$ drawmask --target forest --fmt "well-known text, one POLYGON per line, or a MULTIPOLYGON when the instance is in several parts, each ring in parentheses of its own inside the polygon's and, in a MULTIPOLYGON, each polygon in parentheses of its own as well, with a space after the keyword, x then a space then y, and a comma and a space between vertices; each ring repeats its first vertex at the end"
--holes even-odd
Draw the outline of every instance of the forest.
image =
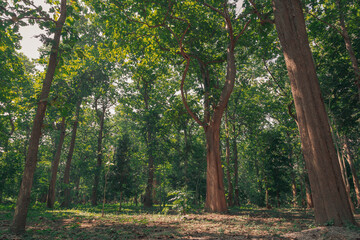
POLYGON ((360 172, 360 24, 360 2, 355 0, 146 0, 0 0, 0 239, 350 239, 360 239, 360 189, 358 176, 360 172), (38 58, 28 58, 21 50, 22 27, 36 24, 43 32, 34 34, 42 43, 38 58))

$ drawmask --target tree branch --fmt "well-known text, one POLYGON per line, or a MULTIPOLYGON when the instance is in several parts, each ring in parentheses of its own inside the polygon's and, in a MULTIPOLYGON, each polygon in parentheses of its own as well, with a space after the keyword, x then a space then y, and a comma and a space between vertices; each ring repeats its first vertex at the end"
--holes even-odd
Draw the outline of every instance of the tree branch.
POLYGON ((186 61, 186 66, 182 76, 181 83, 181 94, 183 103, 188 113, 200 126, 204 127, 207 125, 203 122, 202 122, 190 108, 187 103, 187 101, 184 92, 184 84, 187 73, 189 68, 190 62, 190 58, 187 58, 186 61))

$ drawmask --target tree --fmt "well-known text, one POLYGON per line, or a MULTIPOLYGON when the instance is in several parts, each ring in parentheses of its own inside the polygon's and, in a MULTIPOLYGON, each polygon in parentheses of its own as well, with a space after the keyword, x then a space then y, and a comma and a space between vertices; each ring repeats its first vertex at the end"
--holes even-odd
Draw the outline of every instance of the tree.
POLYGON ((56 151, 53 162, 52 161, 51 174, 47 198, 47 206, 48 208, 52 208, 54 207, 55 199, 55 190, 57 174, 59 164, 61 155, 62 148, 65 137, 66 130, 66 126, 65 121, 66 119, 63 115, 60 125, 59 130, 60 134, 59 135, 59 139, 56 147, 56 151))
POLYGON ((67 6, 66 5, 67 0, 62 0, 60 8, 60 17, 55 23, 55 31, 48 66, 43 84, 43 86, 39 100, 38 106, 33 124, 25 166, 23 177, 16 206, 13 222, 11 226, 11 231, 15 233, 21 233, 25 231, 26 219, 28 209, 30 202, 30 198, 32 183, 37 161, 37 156, 40 138, 41 136, 41 130, 46 108, 51 85, 55 72, 58 60, 58 53, 60 40, 62 29, 66 19, 67 6))
POLYGON ((304 156, 308 169, 309 177, 313 195, 316 223, 323 224, 333 220, 335 225, 342 225, 346 223, 356 224, 350 206, 346 193, 345 187, 340 174, 340 169, 331 135, 327 116, 321 94, 314 63, 308 41, 303 13, 300 1, 296 0, 292 1, 286 1, 274 0, 273 4, 276 27, 284 55, 293 94, 304 156))
POLYGON ((134 191, 136 187, 134 184, 133 173, 133 169, 131 163, 132 144, 129 136, 126 132, 125 134, 119 137, 116 148, 113 161, 113 165, 110 166, 108 181, 110 184, 110 188, 116 195, 119 194, 120 201, 120 205, 119 210, 121 210, 121 204, 124 197, 130 197, 134 191))

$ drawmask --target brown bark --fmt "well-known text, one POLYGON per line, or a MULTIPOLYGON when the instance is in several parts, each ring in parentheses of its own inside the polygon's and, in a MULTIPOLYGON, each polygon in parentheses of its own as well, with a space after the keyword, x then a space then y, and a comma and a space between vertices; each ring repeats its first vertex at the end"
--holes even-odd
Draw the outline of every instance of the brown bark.
MULTIPOLYGON (((341 151, 339 147, 336 145, 339 145, 335 142, 336 149, 337 151, 337 155, 340 167, 340 172, 341 170, 342 177, 346 190, 350 205, 353 212, 354 212, 354 206, 351 198, 350 191, 350 185, 348 180, 348 176, 346 168, 345 160, 343 154, 342 156, 341 151)), ((340 140, 339 136, 338 135, 338 140, 340 140)))
POLYGON ((56 24, 56 28, 54 36, 47 69, 40 96, 38 106, 34 120, 26 159, 25 167, 21 184, 17 201, 12 224, 9 230, 14 233, 21 233, 25 232, 26 220, 28 209, 30 203, 31 191, 34 173, 36 168, 38 149, 41 136, 41 129, 42 127, 47 105, 48 97, 58 61, 58 52, 62 28, 66 18, 66 0, 61 0, 60 12, 60 16, 56 24))
POLYGON ((247 22, 241 32, 235 34, 232 24, 232 20, 226 7, 222 10, 220 10, 204 2, 203 1, 202 5, 216 12, 222 16, 225 21, 227 32, 228 32, 229 42, 227 50, 227 62, 225 83, 224 84, 218 101, 212 106, 210 106, 210 80, 207 68, 208 63, 203 62, 199 57, 186 52, 183 46, 183 41, 190 27, 190 23, 184 19, 177 18, 177 20, 181 20, 188 25, 180 39, 174 33, 173 36, 178 39, 180 54, 186 62, 186 66, 182 76, 180 89, 183 103, 188 113, 199 125, 203 127, 206 135, 207 161, 207 191, 205 207, 208 211, 219 212, 223 212, 227 210, 224 190, 223 185, 223 175, 221 165, 220 152, 219 148, 220 144, 220 130, 221 120, 234 86, 236 74, 235 59, 235 49, 234 49, 239 38, 245 31, 249 25, 250 21, 247 22), (190 62, 192 58, 195 58, 199 64, 201 73, 203 77, 204 95, 204 117, 203 121, 190 109, 184 92, 184 84, 186 76, 190 66, 190 62), (211 112, 210 107, 212 107, 212 115, 211 112))
POLYGON ((233 206, 233 188, 231 176, 230 171, 230 146, 229 133, 228 124, 227 111, 225 114, 225 127, 226 135, 225 139, 226 143, 226 163, 227 165, 226 170, 228 186, 228 206, 233 206))
POLYGON ((206 199, 205 208, 209 211, 223 212, 227 211, 227 207, 225 197, 225 193, 223 181, 223 170, 221 166, 220 155, 220 130, 218 125, 216 128, 212 127, 208 127, 205 131, 206 137, 207 161, 207 184, 206 199))
MULTIPOLYGON (((101 114, 99 114, 100 126, 98 137, 97 152, 97 162, 95 174, 93 187, 92 192, 91 202, 93 206, 96 206, 97 204, 97 193, 99 182, 101 169, 102 161, 102 146, 103 132, 105 116, 106 108, 106 104, 104 101, 102 108, 101 114)), ((97 108, 96 111, 98 111, 97 108)))
POLYGON ((347 137, 345 135, 344 139, 344 143, 343 146, 345 157, 350 167, 351 172, 354 186, 355 194, 357 202, 357 207, 359 207, 360 205, 360 191, 359 182, 356 170, 353 159, 353 156, 351 151, 349 147, 349 141, 347 137))
POLYGON ((312 191, 315 210, 315 219, 318 224, 324 224, 329 221, 333 221, 335 225, 343 225, 346 223, 356 224, 347 196, 345 187, 341 177, 339 162, 337 160, 335 148, 331 135, 327 116, 322 98, 313 60, 307 36, 304 18, 300 1, 296 0, 289 1, 273 0, 276 29, 282 46, 289 77, 296 110, 305 161, 306 161, 312 191))
POLYGON ((314 207, 313 202, 311 191, 310 185, 308 177, 308 175, 306 172, 304 175, 305 190, 306 194, 306 202, 307 208, 312 208, 314 207))
POLYGON ((60 129, 60 134, 59 139, 54 158, 51 169, 51 175, 48 192, 47 199, 47 206, 48 208, 52 208, 54 207, 55 199, 55 190, 57 175, 58 167, 59 165, 62 148, 65 137, 65 129, 66 131, 65 122, 65 117, 62 117, 62 119, 60 129))
POLYGON ((63 198, 64 197, 63 201, 61 205, 63 207, 69 207, 71 202, 70 195, 70 190, 69 186, 70 180, 70 176, 71 164, 74 150, 75 146, 78 123, 81 106, 81 100, 79 100, 76 107, 75 120, 74 120, 72 133, 71 140, 67 157, 65 168, 63 180, 64 186, 63 198))

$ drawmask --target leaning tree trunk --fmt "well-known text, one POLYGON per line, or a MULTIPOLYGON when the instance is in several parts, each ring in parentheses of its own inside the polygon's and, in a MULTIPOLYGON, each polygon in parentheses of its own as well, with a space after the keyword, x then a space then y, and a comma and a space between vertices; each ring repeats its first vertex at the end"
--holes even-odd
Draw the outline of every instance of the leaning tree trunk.
MULTIPOLYGON (((351 198, 350 191, 350 186, 348 178, 347 170, 346 169, 345 158, 343 154, 341 153, 341 149, 337 146, 336 147, 337 155, 340 167, 340 169, 342 177, 345 187, 351 208, 354 213, 354 205, 351 198)), ((338 137, 339 141, 340 141, 339 135, 338 137)), ((336 142, 335 145, 337 145, 338 144, 336 142)))
POLYGON ((106 107, 106 103, 104 101, 101 114, 99 117, 100 117, 100 127, 98 136, 97 155, 97 162, 95 174, 93 187, 92 191, 92 195, 91 202, 93 206, 96 206, 97 204, 97 194, 100 176, 102 161, 102 146, 103 132, 105 116, 106 107))
POLYGON ((65 136, 65 129, 66 131, 65 122, 65 117, 63 117, 61 123, 59 140, 56 151, 54 159, 52 163, 51 171, 51 175, 48 192, 47 199, 47 206, 48 208, 52 208, 54 207, 55 199, 55 190, 57 174, 63 144, 65 136))
POLYGON ((281 0, 273 0, 276 29, 282 46, 289 77, 296 110, 303 150, 308 170, 310 182, 312 190, 315 212, 315 219, 318 224, 325 224, 326 222, 333 221, 335 225, 343 225, 347 223, 356 224, 342 179, 334 145, 331 135, 327 116, 322 98, 313 60, 307 36, 304 18, 300 1, 298 0, 287 1, 281 0))
POLYGON ((69 185, 70 181, 70 176, 71 164, 74 150, 75 146, 78 123, 81 106, 81 100, 79 100, 76 107, 75 120, 73 124, 73 127, 71 139, 69 150, 65 167, 64 175, 63 179, 64 187, 63 197, 64 197, 63 201, 61 205, 63 207, 69 207, 70 205, 70 189, 69 185))
POLYGON ((220 154, 220 124, 216 126, 210 126, 205 128, 206 141, 207 159, 207 180, 206 199, 205 208, 210 211, 223 212, 227 211, 227 207, 225 197, 225 193, 223 181, 223 170, 221 165, 220 154))
POLYGON ((66 17, 66 0, 61 0, 60 12, 60 16, 56 23, 56 28, 52 44, 48 66, 42 88, 36 113, 33 124, 26 160, 24 172, 19 192, 12 224, 9 230, 14 233, 21 233, 25 232, 26 220, 28 209, 30 203, 31 191, 34 173, 36 168, 38 151, 41 134, 41 129, 42 127, 47 105, 48 97, 58 61, 58 52, 62 30, 66 17))

